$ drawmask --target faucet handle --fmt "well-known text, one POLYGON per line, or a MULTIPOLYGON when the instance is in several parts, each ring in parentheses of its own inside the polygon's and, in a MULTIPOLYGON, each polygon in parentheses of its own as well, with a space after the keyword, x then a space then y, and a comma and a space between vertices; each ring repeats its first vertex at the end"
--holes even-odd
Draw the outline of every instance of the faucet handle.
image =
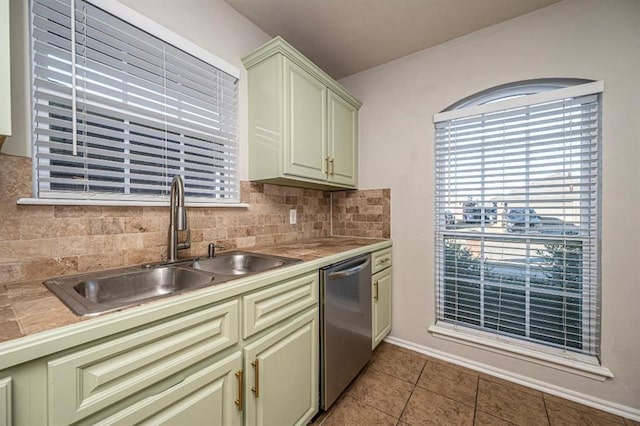
POLYGON ((177 249, 181 250, 183 249, 187 249, 191 247, 190 241, 191 235, 190 229, 188 228, 186 229, 187 233, 186 240, 182 243, 178 243, 177 245, 177 249))

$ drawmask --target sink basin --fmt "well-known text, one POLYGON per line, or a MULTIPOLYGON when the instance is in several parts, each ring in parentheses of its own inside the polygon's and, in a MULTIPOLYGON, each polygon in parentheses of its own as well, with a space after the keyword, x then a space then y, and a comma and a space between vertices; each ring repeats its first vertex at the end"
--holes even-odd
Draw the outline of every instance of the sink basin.
POLYGON ((199 259, 187 265, 195 269, 223 275, 233 275, 237 276, 253 274, 295 263, 301 260, 283 257, 267 255, 238 251, 218 253, 214 258, 199 259))
POLYGON ((243 275, 253 274, 294 263, 301 260, 282 257, 236 251, 221 253, 212 258, 186 260, 170 264, 151 264, 142 268, 134 267, 52 279, 44 282, 45 286, 51 291, 68 307, 79 316, 97 315, 131 306, 162 297, 225 282, 243 275))
POLYGON ((80 316, 100 314, 168 295, 175 294, 191 289, 199 288, 213 284, 214 277, 210 274, 179 266, 162 266, 142 270, 130 268, 122 270, 112 271, 107 275, 101 273, 55 279, 45 281, 45 286, 50 290, 73 311, 80 316))

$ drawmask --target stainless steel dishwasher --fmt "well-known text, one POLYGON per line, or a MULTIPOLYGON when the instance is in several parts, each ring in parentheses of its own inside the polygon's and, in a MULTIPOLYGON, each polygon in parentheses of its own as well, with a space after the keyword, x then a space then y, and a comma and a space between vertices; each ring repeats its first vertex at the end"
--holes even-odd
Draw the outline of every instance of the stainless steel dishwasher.
POLYGON ((324 268, 320 270, 321 280, 321 382, 320 405, 325 410, 330 407, 341 393, 372 357, 372 316, 371 293, 371 265, 370 254, 365 254, 324 268))

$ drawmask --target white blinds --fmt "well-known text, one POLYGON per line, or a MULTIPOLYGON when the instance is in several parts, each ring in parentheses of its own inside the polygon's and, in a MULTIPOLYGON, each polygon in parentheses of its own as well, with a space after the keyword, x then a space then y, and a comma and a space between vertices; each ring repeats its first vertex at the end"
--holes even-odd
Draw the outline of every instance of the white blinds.
POLYGON ((468 332, 474 329, 520 343, 524 340, 560 349, 561 353, 572 351, 597 356, 599 341, 599 259, 598 253, 600 170, 599 144, 600 104, 599 84, 590 84, 576 90, 551 92, 436 115, 436 220, 438 304, 438 321, 460 326, 468 332))
POLYGON ((186 195, 194 201, 238 201, 237 79, 213 66, 82 0, 32 0, 32 32, 34 119, 34 155, 38 198, 150 199, 166 198, 173 175, 184 176, 186 195))

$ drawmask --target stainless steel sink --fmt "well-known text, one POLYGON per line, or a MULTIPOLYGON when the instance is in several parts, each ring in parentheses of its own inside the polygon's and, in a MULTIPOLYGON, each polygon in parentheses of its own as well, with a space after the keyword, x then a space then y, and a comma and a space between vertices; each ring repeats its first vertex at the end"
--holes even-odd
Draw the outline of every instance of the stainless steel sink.
POLYGON ((100 314, 168 295, 180 293, 187 290, 199 288, 214 284, 215 277, 210 274, 180 266, 160 266, 141 270, 137 268, 129 268, 99 273, 47 280, 44 284, 75 313, 82 316, 100 314))
POLYGON ((301 261, 297 259, 238 251, 217 253, 213 258, 198 259, 186 265, 198 270, 206 271, 218 275, 232 275, 236 276, 253 274, 295 263, 301 261))
POLYGON ((96 315, 124 308, 166 296, 225 282, 243 275, 253 274, 291 264, 301 260, 282 257, 235 251, 221 253, 212 258, 185 260, 169 264, 157 264, 126 268, 80 275, 51 279, 44 282, 45 286, 76 314, 82 316, 96 315))

